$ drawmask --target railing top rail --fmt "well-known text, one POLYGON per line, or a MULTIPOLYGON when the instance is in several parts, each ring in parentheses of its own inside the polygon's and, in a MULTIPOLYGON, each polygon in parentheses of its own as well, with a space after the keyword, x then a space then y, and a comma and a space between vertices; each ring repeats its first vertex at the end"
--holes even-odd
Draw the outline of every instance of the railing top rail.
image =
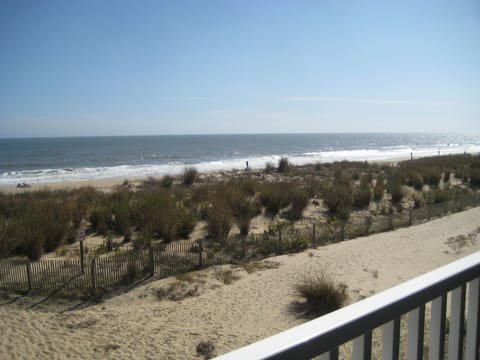
POLYGON ((377 327, 428 302, 469 281, 479 277, 480 271, 480 252, 473 254, 439 268, 351 305, 321 317, 218 357, 223 360, 250 359, 308 359, 325 352, 357 337, 369 330, 377 327))

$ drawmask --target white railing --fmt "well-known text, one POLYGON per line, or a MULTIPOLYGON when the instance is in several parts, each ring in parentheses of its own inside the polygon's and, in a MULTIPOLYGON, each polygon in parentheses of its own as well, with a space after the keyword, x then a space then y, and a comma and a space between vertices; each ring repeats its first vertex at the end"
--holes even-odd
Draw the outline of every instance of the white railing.
POLYGON ((338 346, 353 340, 352 359, 370 359, 372 355, 372 330, 382 325, 382 344, 381 355, 382 359, 398 359, 400 343, 400 317, 408 313, 408 323, 406 339, 407 347, 405 351, 407 359, 423 359, 424 346, 425 306, 431 301, 431 314, 427 326, 429 330, 428 359, 455 359, 478 360, 480 348, 480 315, 479 310, 480 288, 480 252, 473 254, 392 288, 319 318, 216 358, 223 360, 268 359, 310 359, 318 355, 323 359, 338 359, 338 346), (447 299, 449 304, 448 354, 444 354, 446 333, 447 299))

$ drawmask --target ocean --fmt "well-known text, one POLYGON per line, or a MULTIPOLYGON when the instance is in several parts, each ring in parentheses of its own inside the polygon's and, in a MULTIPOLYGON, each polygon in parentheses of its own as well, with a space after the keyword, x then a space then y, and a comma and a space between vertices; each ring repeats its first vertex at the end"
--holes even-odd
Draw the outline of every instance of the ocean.
POLYGON ((287 157, 291 163, 298 165, 310 163, 339 161, 343 160, 368 161, 409 158, 412 151, 415 157, 463 153, 480 153, 480 136, 468 135, 430 134, 349 134, 289 134, 209 135, 129 136, 95 137, 43 138, 20 138, 0 139, 0 186, 15 184, 19 182, 33 183, 114 178, 125 178, 179 174, 187 167, 193 166, 201 171, 244 169, 248 160, 249 168, 264 168, 267 161, 276 164, 281 157, 287 157))

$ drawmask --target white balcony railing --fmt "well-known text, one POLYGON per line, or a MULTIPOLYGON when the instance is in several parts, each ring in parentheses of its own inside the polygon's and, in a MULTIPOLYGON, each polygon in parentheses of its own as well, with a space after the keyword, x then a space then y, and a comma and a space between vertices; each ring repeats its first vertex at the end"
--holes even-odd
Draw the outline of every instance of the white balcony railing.
POLYGON ((400 317, 408 313, 408 321, 405 352, 407 359, 422 359, 424 348, 425 306, 431 301, 429 323, 425 326, 429 328, 428 359, 456 359, 479 360, 480 342, 479 300, 480 296, 480 251, 466 257, 339 310, 226 354, 216 358, 223 360, 268 359, 310 359, 320 354, 320 359, 337 359, 339 346, 353 339, 352 359, 370 359, 372 355, 372 330, 382 325, 381 359, 399 359, 400 335, 400 317), (446 334, 447 298, 449 302, 448 354, 444 354, 446 334))

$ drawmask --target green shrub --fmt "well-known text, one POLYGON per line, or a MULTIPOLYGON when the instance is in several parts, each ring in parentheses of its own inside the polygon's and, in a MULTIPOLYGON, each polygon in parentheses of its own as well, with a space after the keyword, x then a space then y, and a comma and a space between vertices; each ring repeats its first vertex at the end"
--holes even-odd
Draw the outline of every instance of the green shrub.
POLYGON ((399 204, 402 200, 404 196, 404 195, 401 183, 400 183, 394 179, 387 184, 387 188, 391 196, 391 200, 393 204, 399 204))
POLYGON ((363 178, 361 182, 360 186, 353 191, 353 205, 357 208, 364 208, 368 207, 372 198, 372 192, 367 178, 363 178))
POLYGON ((286 214, 286 216, 289 220, 294 221, 301 219, 303 211, 308 204, 309 198, 307 193, 304 189, 300 189, 295 191, 290 195, 291 205, 286 214))
MULTIPOLYGON (((170 189, 172 187, 174 180, 174 178, 173 177, 169 175, 164 175, 160 181, 160 186, 166 189, 170 189)), ((192 182, 193 184, 193 181, 192 182)))
POLYGON ((265 206, 266 210, 274 214, 276 214, 282 209, 286 207, 290 204, 290 193, 292 190, 292 184, 285 182, 278 183, 265 184, 260 195, 260 200, 264 207, 265 206))
POLYGON ((423 186, 423 178, 417 173, 412 173, 414 174, 410 174, 407 181, 407 185, 414 188, 414 189, 418 191, 422 190, 423 186))
POLYGON ((274 164, 270 162, 267 162, 265 165, 265 172, 268 173, 272 173, 275 169, 274 164))
POLYGON ((333 216, 342 220, 348 219, 350 212, 352 204, 352 188, 350 182, 339 182, 330 185, 322 195, 325 204, 328 208, 330 212, 333 216))
POLYGON ((472 168, 470 171, 470 185, 475 188, 476 188, 480 187, 480 169, 478 168, 472 168))
POLYGON ((435 167, 427 167, 422 170, 422 176, 424 183, 425 183, 431 186, 438 186, 442 177, 442 173, 440 169, 435 167))
POLYGON ((189 167, 184 170, 183 177, 183 184, 189 186, 191 186, 195 181, 198 175, 198 172, 196 168, 194 167, 189 167))
POLYGON ((287 158, 283 158, 283 157, 279 160, 278 167, 278 172, 284 173, 288 172, 290 166, 289 161, 287 158))
POLYGON ((375 201, 378 201, 382 199, 384 193, 385 187, 385 180, 383 175, 379 175, 377 178, 376 185, 374 191, 373 198, 374 196, 375 201))
POLYGON ((177 226, 176 231, 179 238, 187 239, 192 231, 194 230, 196 223, 196 218, 192 212, 180 206, 177 210, 177 226))
POLYGON ((440 189, 436 188, 432 190, 431 191, 431 198, 433 203, 440 203, 452 200, 455 198, 455 192, 450 189, 440 189))
POLYGON ((208 209, 206 223, 207 221, 207 227, 208 237, 215 239, 226 239, 233 225, 233 217, 227 206, 223 203, 219 201, 213 203, 211 208, 208 209))

